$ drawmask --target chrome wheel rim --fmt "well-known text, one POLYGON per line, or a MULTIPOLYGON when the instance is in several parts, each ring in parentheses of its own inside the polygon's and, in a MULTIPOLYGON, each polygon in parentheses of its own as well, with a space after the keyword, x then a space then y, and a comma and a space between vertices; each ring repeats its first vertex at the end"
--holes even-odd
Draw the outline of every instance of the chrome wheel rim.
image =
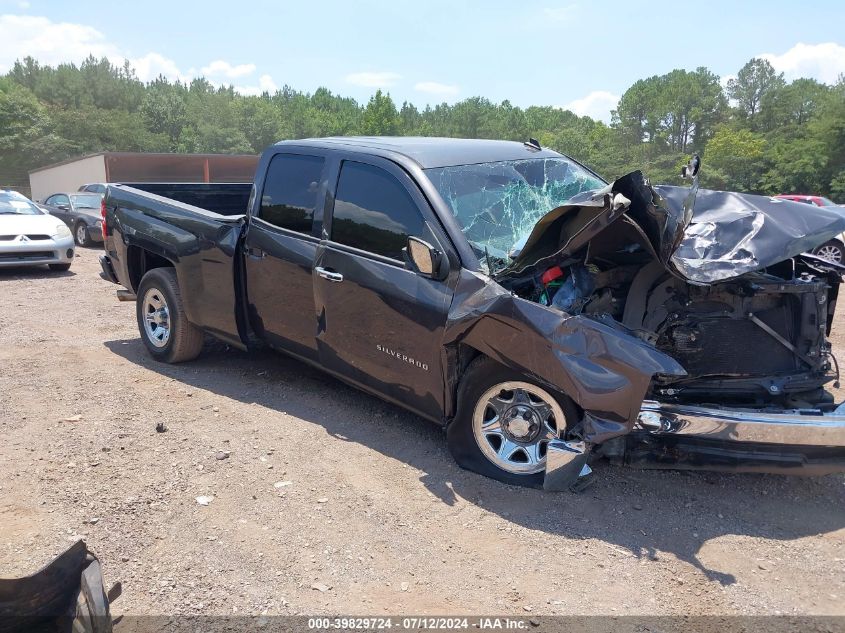
POLYGON ((87 235, 86 234, 86 227, 83 225, 79 225, 76 230, 76 235, 77 243, 80 244, 85 243, 87 235))
POLYGON ((834 245, 827 245, 819 248, 816 253, 819 257, 838 263, 841 263, 842 259, 842 250, 838 247, 834 245))
POLYGON ((507 472, 517 474, 533 474, 545 470, 546 452, 549 441, 559 438, 567 424, 561 407, 551 395, 540 387, 522 381, 510 381, 497 384, 486 391, 477 402, 473 414, 473 434, 478 445, 485 457, 498 467, 507 472))
POLYGON ((155 288, 150 288, 145 293, 142 300, 142 310, 144 330, 149 341, 156 347, 160 348, 165 346, 168 342, 171 328, 167 303, 163 293, 155 288))

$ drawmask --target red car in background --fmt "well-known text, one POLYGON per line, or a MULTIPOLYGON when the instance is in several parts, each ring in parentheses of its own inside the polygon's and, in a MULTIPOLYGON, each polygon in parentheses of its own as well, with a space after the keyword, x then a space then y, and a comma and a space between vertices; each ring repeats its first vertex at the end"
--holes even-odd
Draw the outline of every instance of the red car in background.
MULTIPOLYGON (((845 233, 815 248, 813 253, 819 256, 837 263, 845 263, 845 233)), ((804 203, 818 207, 844 206, 838 205, 826 197, 813 195, 789 194, 782 194, 774 196, 774 198, 784 199, 804 203)))
POLYGON ((841 206, 843 205, 838 205, 826 197, 811 195, 789 194, 782 194, 774 196, 776 198, 784 199, 811 204, 818 207, 837 206, 841 206))

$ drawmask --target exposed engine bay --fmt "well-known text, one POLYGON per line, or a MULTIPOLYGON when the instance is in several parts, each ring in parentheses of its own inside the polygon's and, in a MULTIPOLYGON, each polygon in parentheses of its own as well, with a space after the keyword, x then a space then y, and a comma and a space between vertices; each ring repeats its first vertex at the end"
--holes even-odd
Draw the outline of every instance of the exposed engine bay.
MULTIPOLYGON (((556 210, 541 221, 511 266, 496 277, 498 282, 517 296, 574 315, 582 315, 621 328, 677 360, 689 374, 685 378, 655 378, 650 396, 665 402, 762 407, 833 409, 833 399, 823 386, 838 379, 838 368, 828 340, 843 267, 810 255, 789 252, 802 247, 802 234, 790 244, 769 248, 772 226, 780 233, 794 229, 757 208, 740 223, 733 207, 729 230, 708 218, 694 209, 698 183, 691 189, 672 187, 652 188, 637 171, 603 190, 604 202, 597 205, 597 194, 556 210), (755 239, 771 252, 759 252, 755 239), (778 258, 777 247, 787 256, 778 258)), ((730 202, 755 198, 758 206, 769 197, 732 195, 730 202)))

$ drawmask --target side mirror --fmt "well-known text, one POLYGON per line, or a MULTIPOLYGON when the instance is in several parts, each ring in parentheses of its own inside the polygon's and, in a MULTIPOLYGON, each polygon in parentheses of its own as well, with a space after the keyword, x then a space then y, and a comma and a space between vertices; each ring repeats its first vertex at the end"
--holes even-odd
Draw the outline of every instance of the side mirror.
POLYGON ((419 274, 433 279, 440 280, 445 279, 448 274, 448 261, 444 254, 425 241, 413 236, 409 236, 406 249, 408 258, 419 274))
POLYGON ((62 203, 55 206, 58 208, 62 210, 69 210, 71 205, 62 203))

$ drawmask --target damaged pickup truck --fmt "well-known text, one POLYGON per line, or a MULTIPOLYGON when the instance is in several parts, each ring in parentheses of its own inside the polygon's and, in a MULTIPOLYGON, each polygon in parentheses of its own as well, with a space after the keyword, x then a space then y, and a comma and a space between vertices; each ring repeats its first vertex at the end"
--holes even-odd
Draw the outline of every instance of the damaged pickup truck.
POLYGON ((263 343, 317 366, 343 380, 445 426, 451 452, 461 466, 512 484, 560 489, 577 485, 595 456, 640 466, 818 474, 845 470, 845 413, 824 388, 839 377, 828 339, 844 267, 806 253, 845 230, 845 215, 837 208, 819 208, 809 215, 799 203, 758 196, 698 190, 697 159, 689 165, 690 187, 653 186, 637 171, 608 184, 587 168, 536 143, 430 138, 330 138, 282 142, 267 149, 261 159, 248 209, 234 217, 123 186, 109 186, 103 204, 106 255, 101 258, 104 278, 123 285, 122 299, 135 299, 140 336, 152 357, 167 362, 188 361, 200 353, 205 332, 244 350, 263 343))

